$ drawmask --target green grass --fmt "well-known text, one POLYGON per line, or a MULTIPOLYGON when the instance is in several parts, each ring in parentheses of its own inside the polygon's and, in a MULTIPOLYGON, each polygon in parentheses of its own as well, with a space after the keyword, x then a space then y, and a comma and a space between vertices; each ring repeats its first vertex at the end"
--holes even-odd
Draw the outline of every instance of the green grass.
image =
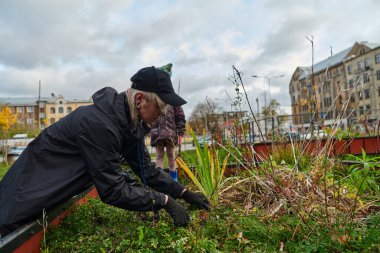
POLYGON ((10 166, 5 165, 4 163, 0 163, 0 180, 2 179, 8 170, 10 166))
MULTIPOLYGON (((190 166, 195 166, 197 163, 197 155, 195 149, 193 150, 189 150, 181 151, 180 157, 190 166)), ((223 158, 227 155, 227 151, 226 151, 223 149, 219 148, 219 156, 223 158)), ((164 158, 163 165, 164 168, 168 168, 168 162, 166 154, 165 154, 164 158)), ((151 156, 151 160, 155 160, 156 159, 156 155, 157 154, 153 153, 149 156, 151 156)), ((230 162, 234 162, 233 157, 230 156, 229 161, 230 162)))
POLYGON ((173 226, 170 218, 164 211, 160 212, 162 220, 154 223, 145 219, 141 213, 127 211, 106 205, 96 198, 87 204, 79 206, 64 220, 60 226, 47 233, 47 247, 50 252, 278 252, 281 243, 285 252, 378 252, 380 248, 380 214, 375 215, 355 226, 348 243, 340 244, 329 232, 328 228, 324 227, 317 223, 310 225, 318 232, 308 235, 307 229, 302 225, 298 225, 298 219, 291 215, 285 215, 280 218, 267 220, 262 218, 259 212, 251 212, 248 216, 244 210, 234 209, 227 206, 219 206, 210 212, 208 219, 203 218, 201 211, 191 211, 192 221, 188 228, 177 228, 173 226))

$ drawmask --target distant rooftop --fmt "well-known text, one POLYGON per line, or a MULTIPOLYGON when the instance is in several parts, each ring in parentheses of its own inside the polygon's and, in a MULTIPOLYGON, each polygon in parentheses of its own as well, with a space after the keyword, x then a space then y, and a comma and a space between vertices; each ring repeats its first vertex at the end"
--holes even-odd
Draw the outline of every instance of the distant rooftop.
MULTIPOLYGON (((348 57, 348 53, 352 50, 356 43, 354 45, 337 53, 331 56, 333 57, 329 57, 315 64, 314 65, 314 70, 313 68, 314 73, 317 73, 322 71, 330 67, 332 67, 341 63, 348 57)), ((300 80, 307 77, 307 76, 311 74, 311 67, 300 67, 303 71, 300 76, 300 80)), ((372 49, 379 47, 380 47, 380 43, 369 43, 365 41, 361 41, 363 42, 358 42, 358 44, 361 44, 366 46, 372 49)))
POLYGON ((301 80, 307 78, 311 73, 311 67, 299 67, 299 70, 300 68, 302 72, 300 73, 299 80, 301 80))
MULTIPOLYGON (((7 98, 0 98, 0 105, 23 106, 37 106, 38 102, 38 97, 9 97, 7 98)), ((58 98, 54 96, 50 97, 41 97, 40 100, 41 102, 54 103, 58 98)), ((64 100, 66 102, 77 103, 86 103, 91 102, 91 100, 77 99, 73 99, 67 100, 62 98, 62 96, 60 98, 64 100)))
POLYGON ((352 48, 353 47, 350 47, 336 54, 331 57, 329 57, 326 59, 314 65, 314 73, 317 73, 329 67, 330 67, 334 66, 343 62, 349 52, 352 48))
MULTIPOLYGON (((37 105, 38 97, 23 97, 13 98, 10 97, 6 98, 0 98, 0 105, 4 105, 21 106, 35 106, 37 105)), ((50 98, 42 98, 40 99, 45 101, 50 98)))

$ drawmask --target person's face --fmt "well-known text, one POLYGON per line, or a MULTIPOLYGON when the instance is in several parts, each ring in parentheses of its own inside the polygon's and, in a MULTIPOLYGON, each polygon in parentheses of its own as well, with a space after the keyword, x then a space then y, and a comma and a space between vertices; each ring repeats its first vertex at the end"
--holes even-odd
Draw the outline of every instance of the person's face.
POLYGON ((156 121, 159 117, 160 116, 160 112, 159 108, 156 104, 145 99, 143 94, 142 93, 138 93, 136 98, 137 107, 139 111, 139 114, 142 120, 146 123, 150 125, 156 121))

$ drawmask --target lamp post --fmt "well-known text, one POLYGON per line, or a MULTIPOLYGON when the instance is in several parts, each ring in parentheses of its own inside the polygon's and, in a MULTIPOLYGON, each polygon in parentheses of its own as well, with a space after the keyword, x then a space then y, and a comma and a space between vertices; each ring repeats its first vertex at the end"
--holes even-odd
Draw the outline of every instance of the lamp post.
POLYGON ((284 77, 286 75, 282 74, 281 75, 269 76, 264 76, 252 75, 252 77, 257 78, 262 78, 267 80, 268 84, 269 101, 269 103, 271 102, 271 98, 270 85, 272 79, 284 77))
MULTIPOLYGON (((277 78, 281 78, 285 76, 284 74, 280 74, 282 75, 266 76, 252 75, 253 78, 262 78, 267 80, 268 84, 269 102, 269 106, 271 103, 271 97, 270 86, 271 80, 277 78)), ((266 139, 268 139, 267 132, 267 122, 266 115, 264 115, 265 131, 265 135, 266 139)), ((266 99, 266 95, 264 90, 264 103, 265 109, 267 106, 266 99)))

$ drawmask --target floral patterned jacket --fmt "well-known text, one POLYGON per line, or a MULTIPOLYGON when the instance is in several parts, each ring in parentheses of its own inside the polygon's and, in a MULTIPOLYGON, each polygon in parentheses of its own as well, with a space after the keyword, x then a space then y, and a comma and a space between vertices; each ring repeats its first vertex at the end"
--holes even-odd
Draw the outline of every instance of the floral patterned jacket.
POLYGON ((177 145, 178 141, 178 135, 183 135, 185 130, 185 124, 186 122, 184 112, 181 106, 175 107, 168 105, 167 106, 164 114, 159 117, 153 124, 151 130, 151 146, 155 146, 158 140, 164 140, 173 144, 173 145, 177 145))

